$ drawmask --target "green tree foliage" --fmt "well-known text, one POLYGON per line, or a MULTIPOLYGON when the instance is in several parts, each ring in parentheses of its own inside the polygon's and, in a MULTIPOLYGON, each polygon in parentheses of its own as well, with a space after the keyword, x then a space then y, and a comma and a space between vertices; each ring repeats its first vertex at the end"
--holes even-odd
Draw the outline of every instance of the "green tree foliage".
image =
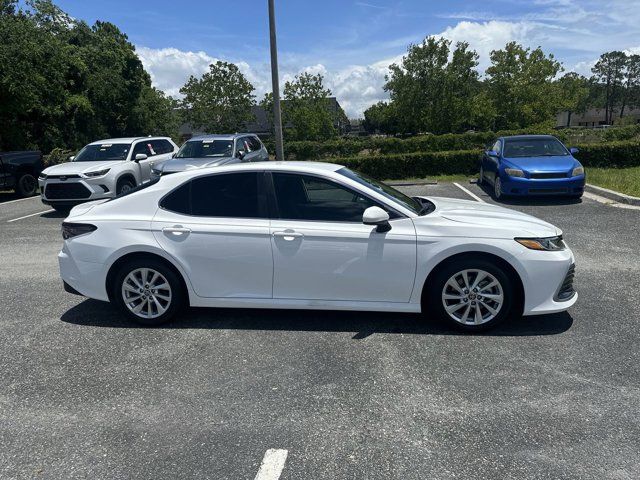
POLYGON ((486 70, 488 91, 496 109, 496 129, 515 129, 545 122, 554 116, 558 110, 554 89, 553 80, 562 69, 561 65, 551 54, 547 56, 539 47, 533 50, 524 47, 514 42, 510 42, 501 50, 491 51, 491 66, 486 70))
POLYGON ((394 105, 388 102, 381 101, 371 106, 364 111, 364 120, 363 124, 365 131, 371 134, 394 134, 398 132, 399 128, 396 122, 397 116, 394 110, 394 105))
POLYGON ((192 126, 214 133, 229 133, 243 130, 247 122, 252 119, 251 106, 255 104, 254 87, 240 71, 235 64, 222 61, 209 65, 209 70, 199 79, 192 75, 180 90, 184 97, 181 104, 186 119, 192 126))
POLYGON ((0 118, 0 149, 38 148, 46 152, 55 147, 78 148, 84 144, 102 137, 174 133, 177 126, 173 102, 151 86, 151 82, 127 37, 109 22, 97 22, 92 26, 73 20, 49 0, 32 0, 22 7, 16 2, 3 2, 0 6, 0 118))
POLYGON ((420 132, 441 133, 464 130, 472 126, 472 111, 473 99, 482 91, 477 70, 478 56, 465 42, 458 42, 452 52, 450 40, 428 37, 420 44, 409 46, 407 55, 403 57, 401 64, 391 65, 385 88, 390 94, 392 110, 399 133, 416 133, 420 132))
POLYGON ((336 112, 332 111, 329 101, 331 91, 323 86, 323 78, 321 74, 313 75, 309 73, 303 73, 296 76, 294 80, 285 82, 283 94, 284 101, 282 107, 284 134, 288 140, 325 140, 336 136, 338 132, 334 126, 337 121, 347 121, 343 111, 336 112))
POLYGON ((574 72, 569 72, 556 81, 557 92, 558 110, 563 110, 568 112, 566 126, 570 126, 571 118, 572 114, 583 112, 587 109, 589 105, 591 88, 588 79, 574 72))

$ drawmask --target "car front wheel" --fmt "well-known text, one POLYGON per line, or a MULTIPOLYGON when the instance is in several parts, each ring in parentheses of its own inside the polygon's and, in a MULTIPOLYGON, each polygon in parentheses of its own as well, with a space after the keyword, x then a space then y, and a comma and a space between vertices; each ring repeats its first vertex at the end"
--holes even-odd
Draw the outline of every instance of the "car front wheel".
POLYGON ((119 269, 112 287, 112 298, 122 311, 134 322, 147 326, 155 326, 170 321, 179 311, 183 305, 185 296, 181 282, 176 273, 161 261, 150 258, 148 259, 138 259, 128 262, 119 269))
POLYGON ((440 269, 427 287, 428 291, 425 307, 431 312, 454 327, 467 331, 476 332, 487 330, 497 325, 513 314, 516 303, 514 298, 515 292, 509 277, 500 267, 491 262, 481 259, 464 258, 453 262, 440 269))
POLYGON ((23 173, 18 179, 16 185, 16 190, 17 194, 21 197, 28 197, 32 196, 36 194, 38 189, 38 182, 34 176, 28 173, 23 173))
POLYGON ((494 187, 494 197, 497 201, 503 197, 502 189, 501 180, 499 176, 495 176, 494 187))

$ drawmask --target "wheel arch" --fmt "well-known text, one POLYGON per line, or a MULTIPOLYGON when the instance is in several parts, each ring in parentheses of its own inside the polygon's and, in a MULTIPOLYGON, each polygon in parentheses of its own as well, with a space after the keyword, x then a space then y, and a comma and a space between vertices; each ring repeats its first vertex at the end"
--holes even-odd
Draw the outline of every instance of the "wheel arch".
POLYGON ((126 263, 133 260, 150 258, 158 261, 162 263, 173 271, 179 279, 185 296, 189 299, 191 294, 191 290, 188 285, 185 277, 181 269, 165 257, 156 253, 141 251, 130 252, 123 255, 116 259, 111 265, 106 276, 105 283, 105 287, 109 300, 113 301, 113 282, 120 268, 126 263))
POLYGON ((120 174, 116 179, 115 186, 116 192, 117 190, 118 184, 124 180, 131 180, 133 184, 134 188, 139 185, 139 183, 135 175, 132 171, 125 171, 120 174))
POLYGON ((422 286, 420 301, 422 310, 424 311, 424 304, 428 287, 430 283, 440 270, 453 262, 467 258, 472 260, 483 259, 499 265, 500 267, 514 284, 516 293, 516 307, 521 314, 524 310, 525 299, 524 284, 520 275, 514 266, 502 257, 492 253, 480 251, 469 251, 453 254, 443 259, 433 267, 427 276, 422 286))

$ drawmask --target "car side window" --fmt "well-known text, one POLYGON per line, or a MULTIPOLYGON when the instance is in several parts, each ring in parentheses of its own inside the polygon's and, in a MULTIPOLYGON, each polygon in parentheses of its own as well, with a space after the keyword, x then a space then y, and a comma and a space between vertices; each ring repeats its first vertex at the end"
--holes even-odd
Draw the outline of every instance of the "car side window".
POLYGON ((192 180, 191 193, 191 214, 196 216, 219 217, 252 218, 263 218, 267 216, 265 212, 266 200, 260 193, 258 172, 248 172, 246 173, 236 173, 212 175, 192 180))
POLYGON ((238 151, 242 150, 246 153, 248 153, 248 149, 247 149, 244 141, 244 137, 240 138, 239 137, 236 141, 236 155, 238 151))
POLYGON ((152 149, 153 149, 157 155, 169 153, 173 151, 173 148, 167 140, 159 139, 155 140, 150 141, 152 149))
POLYGON ((246 138, 248 139, 250 145, 251 151, 256 151, 261 149, 262 145, 258 138, 254 136, 250 136, 246 138))
POLYGON ((190 201, 191 181, 186 183, 175 189, 163 198, 160 203, 160 207, 173 212, 187 215, 191 215, 191 203, 190 201))
POLYGON ((150 145, 148 142, 141 141, 143 142, 138 142, 134 147, 132 155, 132 159, 135 159, 136 154, 144 154, 148 156, 149 157, 154 155, 155 154, 151 152, 150 145))
POLYGON ((313 176, 284 173, 273 173, 273 179, 280 219, 338 222, 352 222, 361 223, 364 210, 372 206, 384 207, 356 191, 331 181, 313 176))

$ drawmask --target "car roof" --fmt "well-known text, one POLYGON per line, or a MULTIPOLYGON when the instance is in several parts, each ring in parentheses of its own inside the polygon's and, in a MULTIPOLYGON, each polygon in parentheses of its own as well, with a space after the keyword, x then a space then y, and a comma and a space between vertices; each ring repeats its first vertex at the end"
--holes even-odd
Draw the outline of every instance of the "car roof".
POLYGON ((216 166, 192 169, 172 174, 165 178, 179 178, 184 179, 184 177, 209 173, 225 173, 247 170, 270 170, 293 171, 301 173, 313 173, 334 172, 343 168, 343 165, 331 163, 303 161, 265 161, 263 162, 257 162, 239 163, 220 166, 216 166))
POLYGON ((524 140, 545 139, 557 139, 555 136, 551 135, 515 135, 511 136, 508 136, 500 137, 501 139, 506 140, 524 140))
POLYGON ((227 140, 233 140, 239 137, 251 135, 252 136, 258 136, 253 133, 236 133, 232 134, 206 134, 195 136, 186 141, 197 141, 210 139, 227 140))
POLYGON ((90 143, 89 145, 93 145, 111 143, 117 144, 124 143, 132 143, 135 141, 148 139, 149 140, 164 139, 169 140, 169 137, 155 136, 144 136, 140 137, 131 137, 111 138, 99 140, 90 143))

